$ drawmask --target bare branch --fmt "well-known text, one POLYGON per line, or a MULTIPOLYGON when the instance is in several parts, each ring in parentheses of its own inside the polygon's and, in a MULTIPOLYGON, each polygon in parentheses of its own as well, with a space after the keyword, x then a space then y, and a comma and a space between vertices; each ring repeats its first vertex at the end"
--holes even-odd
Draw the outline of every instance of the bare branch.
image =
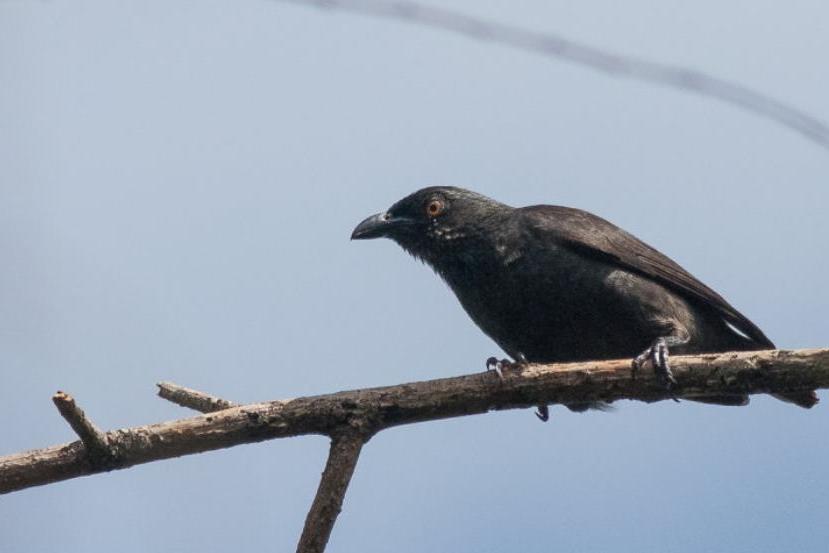
POLYGON ((79 437, 86 449, 90 461, 94 464, 104 464, 112 455, 106 435, 97 428, 94 424, 77 405, 73 397, 62 391, 57 391, 52 398, 59 412, 79 437))
MULTIPOLYGON (((105 437, 114 456, 106 468, 90 464, 80 442, 31 451, 0 458, 0 493, 8 492, 108 470, 126 468, 138 464, 276 438, 310 434, 334 435, 358 423, 365 426, 365 436, 392 426, 488 412, 494 410, 523 408, 550 403, 564 404, 629 399, 651 402, 670 398, 669 394, 651 371, 642 371, 636 379, 631 375, 629 359, 568 364, 530 365, 521 371, 506 371, 502 382, 494 373, 479 373, 451 378, 239 406, 186 419, 106 432, 105 437)), ((741 352, 672 357, 672 364, 678 384, 673 391, 679 397, 785 392, 829 387, 829 349, 810 350, 741 352)))
POLYGON ((169 382, 161 382, 157 384, 158 389, 158 395, 162 398, 182 406, 204 413, 208 413, 223 410, 237 405, 232 402, 201 392, 169 382))
POLYGON ((298 544, 297 553, 322 553, 329 539, 332 529, 341 510, 344 497, 365 440, 360 433, 349 432, 333 437, 328 458, 315 498, 307 516, 301 537, 298 544))
POLYGON ((392 19, 447 31, 482 41, 497 43, 586 66, 601 72, 691 92, 719 100, 789 127, 823 148, 829 149, 829 125, 814 115, 781 101, 742 85, 715 77, 698 70, 616 54, 553 34, 536 32, 515 26, 503 24, 458 12, 407 1, 361 0, 276 0, 285 3, 309 5, 383 18, 392 19))

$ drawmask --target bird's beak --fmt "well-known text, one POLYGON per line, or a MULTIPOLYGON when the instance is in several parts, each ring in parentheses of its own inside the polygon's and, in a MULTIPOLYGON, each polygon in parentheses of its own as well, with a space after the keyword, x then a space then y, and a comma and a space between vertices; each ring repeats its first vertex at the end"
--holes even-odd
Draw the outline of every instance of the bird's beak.
POLYGON ((353 231, 351 235, 351 239, 370 239, 387 236, 391 230, 395 226, 398 221, 387 213, 378 213, 367 218, 360 223, 353 231))

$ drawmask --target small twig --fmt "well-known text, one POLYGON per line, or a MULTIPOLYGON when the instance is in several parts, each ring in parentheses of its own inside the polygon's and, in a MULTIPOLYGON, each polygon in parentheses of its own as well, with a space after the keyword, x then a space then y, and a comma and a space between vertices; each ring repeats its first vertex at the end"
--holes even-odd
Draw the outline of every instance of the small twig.
POLYGON ((52 399, 62 417, 67 421, 73 430, 80 438, 90 456, 90 460, 97 461, 112 457, 112 452, 105 434, 97 428, 94 424, 86 415, 82 409, 77 406, 73 397, 62 391, 57 391, 52 399))
POLYGON ((189 408, 203 413, 207 413, 219 411, 233 407, 237 405, 230 401, 169 382, 161 382, 156 385, 159 387, 158 394, 162 398, 177 404, 183 407, 189 408))
POLYGON ((344 497, 365 440, 361 434, 354 432, 333 436, 328 458, 315 498, 306 518, 305 524, 297 548, 297 553, 320 553, 324 551, 334 525, 341 510, 344 497))

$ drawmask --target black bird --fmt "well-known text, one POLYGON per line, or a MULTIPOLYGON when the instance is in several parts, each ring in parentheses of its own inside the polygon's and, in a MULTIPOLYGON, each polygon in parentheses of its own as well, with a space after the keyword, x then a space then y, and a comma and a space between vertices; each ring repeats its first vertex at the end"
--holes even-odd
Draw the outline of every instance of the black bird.
MULTIPOLYGON (((479 194, 456 187, 427 187, 401 199, 385 212, 368 217, 354 229, 351 239, 391 238, 411 254, 429 264, 447 282, 472 320, 516 362, 565 362, 632 357, 635 369, 649 359, 669 388, 673 382, 668 359, 668 348, 676 354, 771 349, 775 347, 759 328, 716 293, 669 258, 622 229, 597 216, 578 209, 546 205, 514 208, 479 194)), ((814 392, 794 392, 776 397, 809 408, 818 401, 814 392)), ((740 406, 748 402, 748 396, 702 398, 706 401, 740 406)), ((593 404, 567 406, 574 410, 599 406, 593 404)), ((546 421, 546 407, 541 406, 539 417, 546 421)))

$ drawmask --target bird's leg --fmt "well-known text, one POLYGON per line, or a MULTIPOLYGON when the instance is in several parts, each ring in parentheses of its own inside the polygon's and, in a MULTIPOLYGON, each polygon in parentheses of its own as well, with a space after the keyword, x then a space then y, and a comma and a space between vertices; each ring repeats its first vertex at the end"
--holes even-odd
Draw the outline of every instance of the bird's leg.
POLYGON ((655 340, 650 347, 649 347, 632 360, 632 367, 634 372, 638 372, 649 360, 652 363, 653 369, 669 390, 677 383, 672 373, 669 363, 669 352, 666 338, 660 337, 655 340))
MULTIPOLYGON (((632 370, 634 378, 639 370, 649 361, 650 361, 656 374, 665 385, 667 390, 671 390, 677 383, 670 368, 669 359, 669 346, 681 345, 686 343, 690 340, 686 332, 657 338, 648 348, 632 360, 632 370)), ((675 397, 671 397, 676 401, 678 401, 675 397)))
POLYGON ((515 362, 505 358, 500 360, 495 357, 489 357, 486 361, 486 369, 489 370, 495 371, 500 380, 504 381, 503 371, 508 369, 519 368, 524 365, 529 364, 524 354, 519 351, 515 356, 515 362))

